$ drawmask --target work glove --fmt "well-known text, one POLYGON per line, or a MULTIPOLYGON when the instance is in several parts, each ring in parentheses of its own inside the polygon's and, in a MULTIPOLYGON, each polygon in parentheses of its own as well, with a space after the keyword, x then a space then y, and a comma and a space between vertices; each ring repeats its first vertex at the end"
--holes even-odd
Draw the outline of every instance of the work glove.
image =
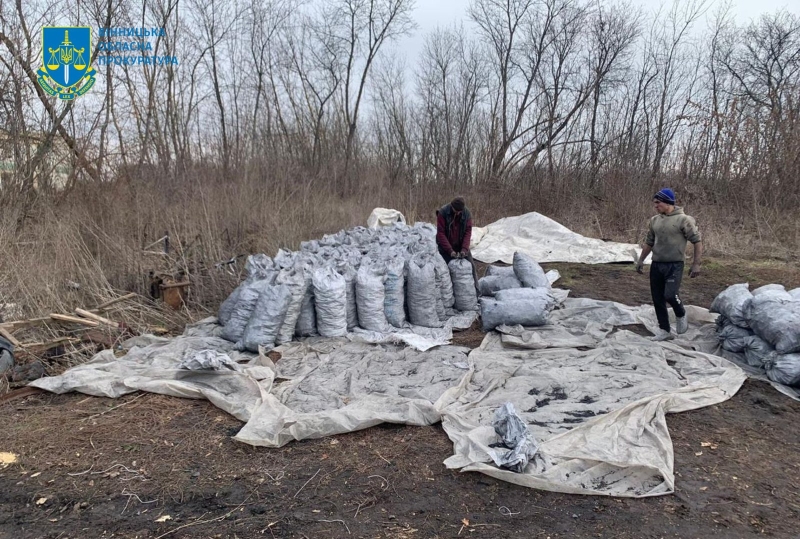
POLYGON ((700 275, 700 265, 698 264, 692 264, 691 268, 690 269, 690 278, 694 278, 700 275))
POLYGON ((639 274, 643 274, 643 272, 644 262, 640 259, 638 259, 636 265, 636 270, 639 274))
POLYGON ((459 254, 461 258, 466 258, 468 255, 468 251, 466 250, 462 250, 459 254))
POLYGON ((459 254, 454 251, 453 250, 450 254, 450 257, 453 259, 459 258, 459 254))

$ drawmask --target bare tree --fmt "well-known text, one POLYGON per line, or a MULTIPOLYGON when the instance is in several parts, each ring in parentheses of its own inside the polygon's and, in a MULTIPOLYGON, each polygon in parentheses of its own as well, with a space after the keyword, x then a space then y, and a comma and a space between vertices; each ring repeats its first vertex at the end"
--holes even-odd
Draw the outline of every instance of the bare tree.
POLYGON ((486 96, 487 72, 483 55, 475 42, 468 41, 463 26, 450 29, 438 29, 426 37, 417 72, 417 91, 422 103, 421 114, 417 115, 422 133, 421 156, 426 166, 431 166, 435 178, 456 184, 469 182, 473 176, 475 166, 473 148, 478 129, 476 123, 478 110, 486 96))
POLYGON ((345 150, 345 169, 348 169, 352 158, 359 116, 369 75, 378 53, 386 42, 408 33, 416 26, 411 16, 414 5, 414 0, 336 0, 331 7, 335 14, 330 20, 334 23, 330 31, 337 39, 341 40, 346 51, 345 71, 342 79, 344 88, 343 105, 344 116, 347 126, 347 134, 345 150))
POLYGON ((758 189, 770 204, 790 204, 798 200, 798 193, 795 187, 800 171, 800 123, 800 100, 797 95, 800 88, 800 18, 785 11, 770 15, 766 15, 746 27, 742 33, 729 34, 726 51, 720 55, 719 62, 734 79, 733 97, 746 107, 749 124, 753 126, 751 149, 745 156, 754 164, 758 164, 761 172, 770 181, 762 181, 758 189))
POLYGON ((651 172, 653 176, 657 175, 661 170, 665 152, 677 133, 681 123, 687 119, 686 113, 697 89, 696 83, 700 66, 700 56, 693 53, 689 33, 695 23, 706 10, 705 0, 689 0, 684 4, 676 0, 669 12, 664 25, 655 27, 649 53, 658 72, 658 76, 654 80, 656 87, 654 150, 651 172))

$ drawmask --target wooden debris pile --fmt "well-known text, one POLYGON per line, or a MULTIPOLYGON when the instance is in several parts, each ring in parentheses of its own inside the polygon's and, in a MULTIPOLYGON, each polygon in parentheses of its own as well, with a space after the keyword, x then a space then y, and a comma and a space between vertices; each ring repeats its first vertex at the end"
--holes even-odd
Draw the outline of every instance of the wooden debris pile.
POLYGON ((52 313, 47 316, 22 320, 0 322, 0 335, 14 346, 14 366, 0 374, 0 394, 11 389, 43 376, 57 374, 68 368, 85 362, 98 352, 105 349, 117 350, 120 343, 130 337, 144 333, 164 334, 171 330, 153 323, 154 320, 173 327, 172 320, 160 320, 152 315, 156 310, 135 301, 141 297, 131 293, 114 298, 91 309, 76 308, 73 313, 52 313))

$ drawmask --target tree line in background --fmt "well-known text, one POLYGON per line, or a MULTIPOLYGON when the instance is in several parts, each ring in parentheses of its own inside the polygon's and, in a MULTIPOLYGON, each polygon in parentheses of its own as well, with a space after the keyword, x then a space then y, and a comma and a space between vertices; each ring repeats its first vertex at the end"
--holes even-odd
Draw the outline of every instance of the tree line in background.
POLYGON ((213 171, 220 182, 242 177, 265 183, 298 181, 296 177, 276 178, 275 163, 288 164, 345 198, 365 187, 365 175, 376 175, 391 189, 422 185, 510 187, 559 199, 589 193, 606 198, 668 182, 698 200, 791 210, 800 200, 800 16, 782 10, 739 25, 726 9, 696 0, 678 0, 655 14, 645 14, 634 4, 572 0, 471 0, 466 23, 428 32, 420 56, 403 60, 395 44, 414 31, 413 0, 183 0, 87 0, 0 0, 0 134, 0 153, 15 166, 4 177, 1 197, 30 200, 34 185, 46 186, 48 149, 65 146, 73 170, 68 187, 149 173, 181 182, 199 171, 213 171), (42 93, 34 75, 41 61, 40 28, 45 25, 92 26, 96 61, 98 41, 151 41, 153 53, 178 57, 179 65, 98 65, 97 86, 74 102, 61 102, 42 93), (163 36, 98 38, 97 28, 165 28, 163 36))

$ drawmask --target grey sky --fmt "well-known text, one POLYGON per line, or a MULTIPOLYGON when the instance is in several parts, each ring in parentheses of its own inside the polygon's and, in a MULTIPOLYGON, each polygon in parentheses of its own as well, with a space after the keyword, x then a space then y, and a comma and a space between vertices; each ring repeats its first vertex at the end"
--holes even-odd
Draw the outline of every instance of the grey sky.
MULTIPOLYGON (((449 26, 467 20, 466 11, 470 0, 417 0, 414 17, 419 26, 415 34, 402 40, 398 45, 397 50, 406 57, 408 66, 412 68, 422 48, 423 36, 428 32, 438 26, 449 26)), ((732 12, 738 23, 745 23, 763 13, 773 12, 783 8, 796 13, 800 10, 800 0, 741 0, 732 4, 732 12)), ((653 12, 666 2, 660 0, 642 0, 633 3, 642 7, 645 12, 653 12)), ((713 13, 722 2, 718 0, 710 4, 709 13, 713 13)))

